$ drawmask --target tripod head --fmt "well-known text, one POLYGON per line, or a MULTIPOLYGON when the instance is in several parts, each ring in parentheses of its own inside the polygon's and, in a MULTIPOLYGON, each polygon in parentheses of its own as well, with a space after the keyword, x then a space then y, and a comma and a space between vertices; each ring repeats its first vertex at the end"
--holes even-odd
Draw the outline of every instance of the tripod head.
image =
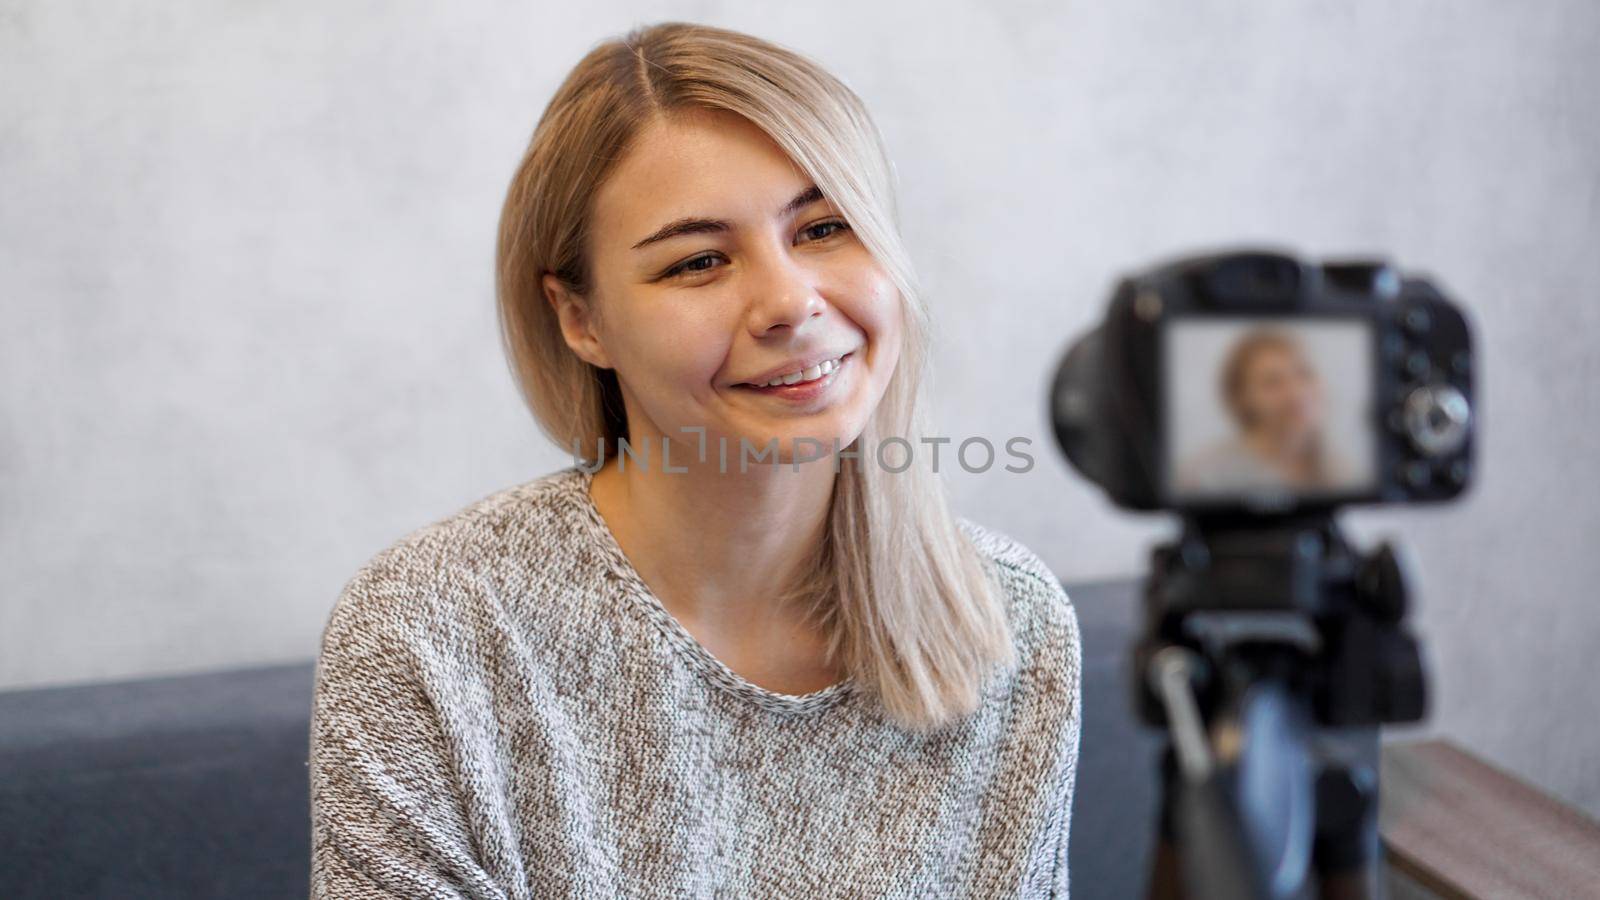
POLYGON ((1328 752, 1327 735, 1362 731, 1375 742, 1375 725, 1420 720, 1427 701, 1419 646, 1404 625, 1407 602, 1402 566, 1388 544, 1364 555, 1345 542, 1330 513, 1272 521, 1189 517, 1178 540, 1155 549, 1145 597, 1145 625, 1133 651, 1137 705, 1147 724, 1168 729, 1171 740, 1162 831, 1179 849, 1185 897, 1284 898, 1300 896, 1314 867, 1324 882, 1359 871, 1376 857, 1376 775, 1369 762, 1328 752))

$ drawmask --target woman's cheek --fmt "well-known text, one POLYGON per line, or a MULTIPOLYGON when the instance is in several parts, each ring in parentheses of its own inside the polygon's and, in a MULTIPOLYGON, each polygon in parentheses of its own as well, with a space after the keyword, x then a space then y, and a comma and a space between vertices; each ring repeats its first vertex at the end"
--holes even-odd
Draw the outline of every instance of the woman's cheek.
POLYGON ((877 318, 874 337, 879 345, 879 352, 890 366, 897 361, 902 346, 904 315, 903 303, 897 289, 891 287, 880 293, 876 304, 877 318))
POLYGON ((664 385, 669 385, 677 399, 698 405, 713 400, 717 392, 716 384, 723 371, 728 352, 727 335, 688 333, 667 338, 664 346, 671 352, 660 361, 659 371, 670 374, 662 380, 664 385))
POLYGON ((863 267, 851 274, 855 275, 838 287, 836 295, 842 298, 841 311, 863 331, 869 339, 881 342, 893 340, 899 330, 900 311, 898 293, 890 282, 875 268, 863 267))

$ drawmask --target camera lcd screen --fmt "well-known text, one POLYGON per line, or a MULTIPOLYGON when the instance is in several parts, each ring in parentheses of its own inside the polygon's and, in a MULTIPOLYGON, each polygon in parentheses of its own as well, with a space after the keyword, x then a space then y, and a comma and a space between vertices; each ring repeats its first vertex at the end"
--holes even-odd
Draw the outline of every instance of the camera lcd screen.
POLYGON ((1373 333, 1369 321, 1350 317, 1173 317, 1165 328, 1163 393, 1165 398, 1167 494, 1171 500, 1188 503, 1261 502, 1361 494, 1375 489, 1377 436, 1374 432, 1373 333))

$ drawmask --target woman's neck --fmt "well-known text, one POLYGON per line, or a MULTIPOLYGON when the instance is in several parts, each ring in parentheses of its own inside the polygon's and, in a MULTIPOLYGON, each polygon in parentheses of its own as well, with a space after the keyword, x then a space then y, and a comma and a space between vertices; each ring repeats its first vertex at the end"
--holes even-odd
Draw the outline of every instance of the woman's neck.
POLYGON ((1318 455, 1316 441, 1301 435, 1289 435, 1257 432, 1249 436, 1247 440, 1256 456, 1266 461, 1287 479, 1296 483, 1313 479, 1317 473, 1318 455))
MULTIPOLYGON (((594 475, 590 495, 625 554, 662 604, 696 637, 737 670, 733 657, 764 658, 785 645, 801 647, 794 658, 808 659, 822 638, 804 628, 805 611, 780 608, 776 595, 811 557, 825 532, 836 473, 830 458, 799 465, 752 464, 743 474, 732 464, 723 472, 715 461, 704 465, 677 462, 679 457, 692 458, 692 452, 673 452, 673 471, 665 471, 653 458, 647 466, 611 459, 594 475)), ((832 674, 817 676, 822 684, 831 683, 832 674)))

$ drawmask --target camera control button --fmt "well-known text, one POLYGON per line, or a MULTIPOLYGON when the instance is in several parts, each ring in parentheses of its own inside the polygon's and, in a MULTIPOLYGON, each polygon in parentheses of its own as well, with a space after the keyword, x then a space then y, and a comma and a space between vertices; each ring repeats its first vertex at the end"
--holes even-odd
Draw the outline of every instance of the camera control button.
POLYGON ((1405 464, 1401 467, 1402 478, 1408 486, 1414 489, 1419 489, 1427 486, 1431 480, 1432 470, 1425 461, 1412 461, 1405 464))
POLYGON ((1399 362, 1404 356, 1408 347, 1405 340, 1398 332, 1388 331, 1383 336, 1381 344, 1381 350, 1384 360, 1391 362, 1399 362))
POLYGON ((1402 323, 1405 329, 1415 335, 1419 335, 1427 332, 1431 325, 1431 317, 1427 309, 1419 305, 1414 305, 1406 309, 1402 317, 1402 323))
POLYGON ((1461 392, 1449 384, 1432 384, 1419 387, 1411 392, 1403 406, 1407 435, 1415 448, 1429 457, 1446 456, 1459 450, 1466 440, 1471 417, 1470 403, 1461 392))

